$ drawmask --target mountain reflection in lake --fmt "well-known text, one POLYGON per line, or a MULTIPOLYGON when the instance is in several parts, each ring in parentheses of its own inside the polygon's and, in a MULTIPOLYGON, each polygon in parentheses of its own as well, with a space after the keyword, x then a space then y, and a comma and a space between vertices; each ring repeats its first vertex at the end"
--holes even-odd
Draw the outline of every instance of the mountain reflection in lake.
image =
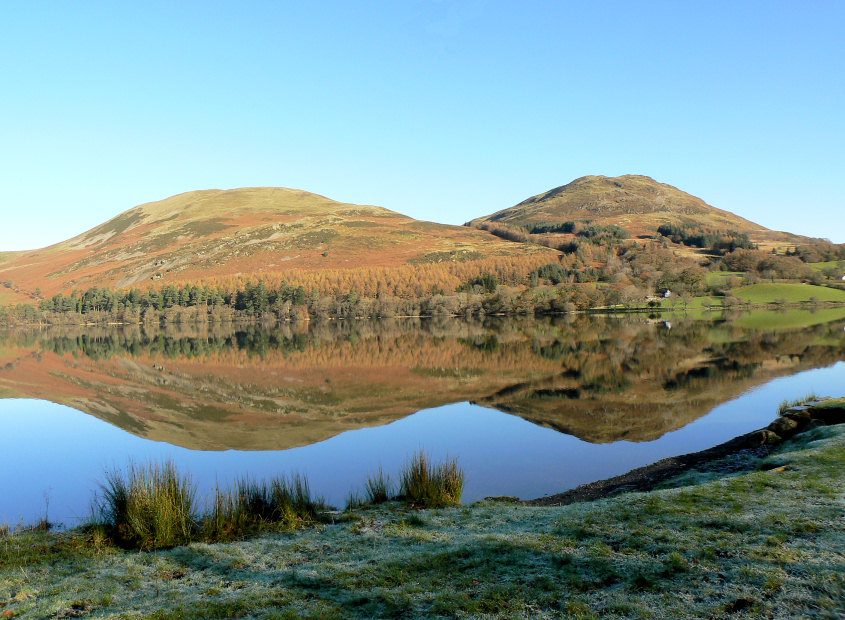
POLYGON ((734 322, 673 321, 672 329, 645 318, 578 317, 573 319, 470 322, 449 320, 298 324, 271 329, 225 326, 149 330, 9 332, 0 336, 0 396, 16 400, 0 400, 0 430, 7 448, 0 478, 0 521, 32 520, 44 512, 46 491, 50 496, 50 517, 66 521, 85 514, 90 495, 104 468, 139 459, 169 455, 194 474, 203 489, 247 472, 257 477, 296 470, 307 474, 315 491, 337 505, 379 465, 392 472, 416 449, 458 457, 467 474, 466 502, 490 495, 538 496, 616 474, 663 457, 705 448, 772 420, 778 401, 811 392, 834 394, 845 378, 845 363, 811 373, 845 358, 842 311, 836 320, 800 329, 761 331, 746 317, 734 322), (88 415, 41 401, 64 404, 88 415))

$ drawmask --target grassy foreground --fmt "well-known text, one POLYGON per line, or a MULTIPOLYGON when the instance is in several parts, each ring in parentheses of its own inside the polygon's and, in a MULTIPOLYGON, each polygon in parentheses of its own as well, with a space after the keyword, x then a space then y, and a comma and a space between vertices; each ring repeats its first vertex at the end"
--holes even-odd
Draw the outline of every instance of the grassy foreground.
POLYGON ((748 471, 737 474, 691 472, 666 484, 664 489, 561 507, 530 507, 504 502, 488 502, 442 509, 414 510, 394 502, 334 515, 335 523, 226 544, 197 543, 156 553, 121 550, 83 532, 26 532, 0 537, 0 615, 30 617, 110 616, 127 618, 468 616, 473 617, 600 617, 674 618, 695 617, 842 617, 845 582, 845 425, 814 428, 779 446, 769 457, 750 462, 748 471))

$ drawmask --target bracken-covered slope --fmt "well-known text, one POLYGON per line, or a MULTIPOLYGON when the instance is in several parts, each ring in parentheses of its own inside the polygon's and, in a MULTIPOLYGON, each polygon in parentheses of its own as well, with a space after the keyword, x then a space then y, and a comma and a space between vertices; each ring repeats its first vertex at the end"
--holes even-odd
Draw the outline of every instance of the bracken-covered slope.
POLYGON ((250 276, 293 269, 339 269, 376 266, 391 267, 417 260, 461 260, 548 251, 544 249, 505 242, 484 231, 417 220, 383 208, 342 203, 305 191, 283 188, 245 188, 229 190, 209 190, 189 192, 136 207, 85 233, 45 249, 0 254, 0 280, 14 282, 17 289, 31 292, 40 287, 44 295, 95 286, 122 287, 241 274, 250 276))
POLYGON ((524 227, 539 223, 588 222, 601 225, 617 224, 634 235, 653 234, 661 224, 677 224, 723 230, 733 230, 747 233, 755 241, 780 241, 799 240, 799 237, 770 230, 727 211, 713 207, 702 200, 672 186, 641 175, 629 175, 610 177, 593 175, 579 178, 567 184, 529 198, 514 206, 471 221, 469 225, 477 227, 486 223, 498 223, 516 227, 524 227))

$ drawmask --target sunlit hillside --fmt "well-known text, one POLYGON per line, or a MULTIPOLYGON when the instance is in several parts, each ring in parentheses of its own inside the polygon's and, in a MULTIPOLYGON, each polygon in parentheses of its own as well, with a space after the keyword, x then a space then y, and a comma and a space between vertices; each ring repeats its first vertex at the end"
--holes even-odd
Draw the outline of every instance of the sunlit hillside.
POLYGON ((765 245, 775 246, 794 244, 808 239, 794 235, 773 231, 729 212, 713 207, 702 200, 677 188, 642 175, 627 175, 616 177, 592 175, 579 178, 567 184, 531 197, 512 207, 472 220, 469 224, 475 227, 494 225, 503 225, 530 231, 538 225, 551 225, 569 222, 620 226, 633 236, 654 235, 660 226, 666 224, 725 231, 730 230, 748 234, 753 241, 765 245))
POLYGON ((333 270, 366 267, 396 267, 401 265, 470 261, 496 257, 554 253, 546 248, 511 244, 483 231, 416 220, 384 208, 343 203, 305 191, 282 188, 243 188, 239 189, 193 191, 136 207, 85 233, 45 249, 0 255, 0 280, 14 282, 14 289, 30 294, 38 289, 45 295, 97 286, 114 288, 155 285, 230 276, 258 277, 293 270, 333 270))

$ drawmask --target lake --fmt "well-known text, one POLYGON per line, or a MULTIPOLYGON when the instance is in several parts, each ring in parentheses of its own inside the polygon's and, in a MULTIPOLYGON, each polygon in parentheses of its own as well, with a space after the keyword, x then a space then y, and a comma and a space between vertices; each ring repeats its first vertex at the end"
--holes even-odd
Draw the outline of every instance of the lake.
POLYGON ((56 328, 0 333, 0 435, 4 451, 0 480, 0 523, 32 522, 45 515, 70 527, 87 517, 91 498, 107 469, 168 457, 193 475, 202 498, 215 486, 246 474, 256 477, 298 472, 306 475, 314 492, 340 508, 378 466, 394 475, 411 454, 422 449, 435 458, 456 457, 466 473, 465 503, 498 494, 530 499, 621 473, 665 457, 707 448, 771 422, 781 401, 811 394, 841 396, 845 383, 845 313, 750 313, 727 320, 590 316, 474 322, 454 320, 301 323, 270 327, 226 325, 107 329, 56 328))

